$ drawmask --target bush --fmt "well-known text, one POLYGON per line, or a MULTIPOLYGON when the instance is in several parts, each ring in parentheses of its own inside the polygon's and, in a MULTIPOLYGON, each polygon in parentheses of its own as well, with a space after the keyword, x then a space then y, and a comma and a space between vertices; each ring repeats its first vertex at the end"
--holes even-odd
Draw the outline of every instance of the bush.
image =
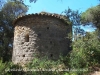
POLYGON ((87 33, 86 36, 83 37, 83 38, 76 40, 78 41, 73 41, 73 49, 67 56, 65 60, 68 62, 66 63, 65 64, 69 66, 69 68, 78 70, 83 69, 84 70, 85 68, 86 71, 76 71, 78 75, 79 74, 83 74, 89 72, 91 72, 93 70, 89 68, 96 65, 100 66, 100 58, 99 60, 100 54, 100 41, 99 40, 100 38, 98 38, 97 32, 93 32, 91 33, 87 33))
POLYGON ((40 74, 43 75, 63 75, 64 73, 65 72, 61 71, 58 70, 66 68, 64 64, 61 60, 55 61, 49 59, 45 57, 41 58, 36 58, 32 61, 34 62, 29 63, 27 66, 28 69, 33 70, 30 72, 34 75, 40 74), (35 72, 35 70, 36 70, 36 71, 35 72))
POLYGON ((10 69, 9 66, 10 66, 10 62, 6 63, 8 62, 4 63, 3 63, 1 59, 0 61, 0 75, 8 75, 8 71, 6 70, 10 69))

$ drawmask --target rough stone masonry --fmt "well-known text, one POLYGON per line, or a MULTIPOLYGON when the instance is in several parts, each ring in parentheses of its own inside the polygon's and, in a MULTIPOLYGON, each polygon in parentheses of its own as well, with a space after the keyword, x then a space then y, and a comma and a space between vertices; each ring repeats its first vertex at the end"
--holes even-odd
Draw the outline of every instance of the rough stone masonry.
POLYGON ((14 33, 14 37, 13 50, 12 60, 14 64, 27 64, 25 63, 32 61, 30 60, 34 60, 35 57, 43 57, 45 56, 51 59, 58 59, 60 54, 65 55, 71 50, 70 44, 71 42, 70 38, 68 38, 68 34, 72 31, 72 26, 67 22, 69 21, 66 16, 61 15, 48 13, 43 13, 43 12, 41 13, 31 14, 19 17, 16 19, 15 19, 13 23, 15 27, 14 33))

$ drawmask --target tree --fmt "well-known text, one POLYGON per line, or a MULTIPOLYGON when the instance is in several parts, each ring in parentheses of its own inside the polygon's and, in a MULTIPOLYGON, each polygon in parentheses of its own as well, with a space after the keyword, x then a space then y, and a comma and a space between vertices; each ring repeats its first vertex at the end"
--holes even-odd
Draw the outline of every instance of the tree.
POLYGON ((96 5, 98 6, 92 7, 88 9, 84 12, 82 13, 81 18, 81 22, 83 23, 87 23, 88 24, 93 23, 94 27, 95 25, 100 31, 100 5, 96 5))
MULTIPOLYGON (((9 1, 8 3, 4 4, 4 7, 2 8, 2 12, 6 15, 10 14, 9 15, 9 17, 13 17, 12 16, 15 18, 20 15, 25 15, 26 11, 27 13, 28 7, 23 4, 22 3, 18 1, 14 2, 9 1)), ((6 17, 7 17, 8 16, 6 16, 6 17)))
POLYGON ((100 62, 100 58, 99 60, 100 54, 100 38, 98 38, 98 33, 99 35, 98 31, 94 31, 96 32, 87 32, 85 36, 84 37, 83 35, 84 39, 78 39, 76 43, 76 41, 73 41, 73 49, 70 53, 70 57, 67 58, 70 60, 68 64, 72 67, 70 68, 81 68, 86 67, 87 68, 91 66, 91 67, 98 64, 99 66, 100 62))
POLYGON ((22 15, 26 13, 28 9, 28 7, 27 7, 20 2, 16 1, 18 2, 18 4, 14 2, 8 1, 10 2, 8 2, 5 4, 4 5, 0 12, 0 58, 4 59, 3 60, 3 62, 7 61, 11 59, 12 51, 13 44, 12 46, 13 38, 13 27, 12 23, 13 19, 15 19, 18 15, 22 15))
MULTIPOLYGON (((25 0, 10 0, 12 1, 16 1, 14 2, 19 1, 23 3, 24 3, 25 0)), ((30 3, 33 2, 35 3, 37 0, 29 0, 30 3)))
POLYGON ((82 25, 81 22, 81 12, 80 14, 78 10, 74 11, 72 9, 68 8, 68 9, 62 12, 65 16, 66 14, 67 19, 68 17, 70 21, 72 26, 73 33, 73 37, 71 37, 75 40, 77 40, 77 36, 82 35, 86 34, 85 33, 85 31, 79 27, 82 25))
POLYGON ((29 0, 30 2, 34 2, 34 3, 38 0, 29 0))
POLYGON ((0 11, 5 3, 5 0, 0 0, 0 11))

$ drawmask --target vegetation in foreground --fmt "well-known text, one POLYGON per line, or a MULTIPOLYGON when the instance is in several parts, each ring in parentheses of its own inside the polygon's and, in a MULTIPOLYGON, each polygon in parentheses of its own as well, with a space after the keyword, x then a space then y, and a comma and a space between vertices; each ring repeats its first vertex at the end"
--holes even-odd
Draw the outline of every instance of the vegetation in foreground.
POLYGON ((95 35, 98 35, 98 31, 96 31, 94 32, 88 33, 84 36, 83 37, 77 36, 80 37, 77 41, 78 42, 74 41, 73 42, 73 49, 66 57, 62 57, 62 55, 58 61, 48 60, 46 57, 42 58, 35 58, 32 62, 28 64, 24 67, 22 68, 21 66, 15 65, 9 62, 10 63, 2 63, 2 59, 0 62, 0 71, 1 75, 38 75, 36 74, 45 75, 89 75, 87 74, 96 70, 95 67, 100 67, 100 58, 99 60, 100 54, 99 56, 100 52, 100 39, 95 35), (94 70, 93 68, 94 67, 94 70), (16 71, 17 70, 19 71, 16 71))

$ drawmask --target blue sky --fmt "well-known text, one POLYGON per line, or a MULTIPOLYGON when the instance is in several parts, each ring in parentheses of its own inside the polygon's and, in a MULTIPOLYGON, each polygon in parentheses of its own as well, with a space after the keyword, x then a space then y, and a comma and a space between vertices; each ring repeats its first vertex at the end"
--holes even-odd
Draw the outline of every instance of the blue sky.
POLYGON ((53 13, 59 13, 59 14, 63 11, 69 7, 74 10, 77 10, 84 11, 89 8, 93 6, 95 6, 100 3, 99 2, 98 0, 38 0, 35 4, 34 2, 30 3, 29 0, 25 0, 25 4, 29 5, 30 6, 29 9, 28 14, 33 13, 37 13, 43 11, 45 11, 53 13))
MULTIPOLYGON (((29 5, 29 9, 27 13, 28 14, 34 13, 38 13, 42 11, 44 11, 48 12, 62 14, 60 13, 66 9, 68 9, 68 7, 72 9, 73 10, 79 10, 80 12, 84 12, 85 11, 89 8, 95 6, 99 4, 99 0, 38 0, 35 4, 34 2, 30 3, 29 0, 25 0, 25 4, 28 5, 29 5)), ((92 27, 87 27, 89 26, 85 27, 85 30, 87 31, 91 31, 94 30, 90 28, 92 27)))

